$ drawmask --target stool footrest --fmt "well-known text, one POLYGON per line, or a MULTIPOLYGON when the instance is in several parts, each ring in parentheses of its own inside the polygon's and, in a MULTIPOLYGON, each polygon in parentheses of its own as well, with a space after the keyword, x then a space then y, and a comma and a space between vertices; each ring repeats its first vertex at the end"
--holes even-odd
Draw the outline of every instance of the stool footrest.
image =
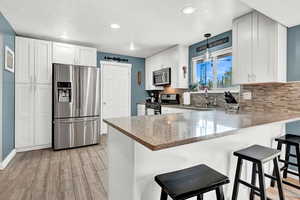
POLYGON ((249 183, 248 183, 245 181, 239 179, 238 182, 256 191, 260 191, 261 190, 257 187, 249 183))
POLYGON ((297 155, 289 153, 288 156, 292 157, 297 158, 297 155))
POLYGON ((292 174, 299 177, 300 175, 298 173, 288 170, 287 169, 287 173, 292 174))
POLYGON ((298 167, 299 167, 298 164, 287 161, 280 159, 279 160, 279 161, 286 164, 291 165, 298 167))
MULTIPOLYGON (((277 179, 277 178, 271 175, 264 173, 264 176, 271 179, 276 181, 277 179)), ((258 173, 258 171, 255 172, 258 173)))

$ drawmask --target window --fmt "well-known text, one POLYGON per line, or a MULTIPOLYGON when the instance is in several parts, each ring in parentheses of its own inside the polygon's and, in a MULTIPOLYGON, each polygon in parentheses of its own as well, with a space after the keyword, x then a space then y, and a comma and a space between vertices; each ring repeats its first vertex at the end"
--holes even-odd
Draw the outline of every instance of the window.
POLYGON ((221 51, 215 52, 212 54, 212 58, 209 60, 205 60, 204 56, 197 57, 193 59, 194 66, 193 69, 193 82, 198 84, 201 86, 207 87, 210 89, 224 88, 228 88, 232 87, 232 54, 231 49, 227 49, 221 51))

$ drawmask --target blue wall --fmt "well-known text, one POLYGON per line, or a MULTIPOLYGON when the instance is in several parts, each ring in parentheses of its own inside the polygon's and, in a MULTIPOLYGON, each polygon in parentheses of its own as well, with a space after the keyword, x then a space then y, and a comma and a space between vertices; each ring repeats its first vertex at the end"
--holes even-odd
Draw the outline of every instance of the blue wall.
MULTIPOLYGON (((200 47, 201 46, 206 45, 206 40, 202 41, 201 41, 190 46, 189 47, 189 81, 191 84, 191 80, 192 74, 191 76, 192 70, 192 58, 195 57, 203 55, 206 51, 206 50, 200 52, 196 52, 196 48, 200 47)), ((215 47, 210 48, 210 50, 211 52, 219 50, 233 46, 232 45, 232 30, 225 32, 210 38, 209 41, 210 42, 212 42, 228 36, 229 38, 229 42, 215 47)))
MULTIPOLYGON (((14 145, 15 140, 14 136, 15 136, 15 120, 14 112, 15 114, 14 100, 15 78, 14 73, 4 70, 4 58, 2 58, 1 69, 3 72, 3 77, 2 102, 2 131, 2 156, 3 160, 14 148, 15 144, 14 145)), ((3 42, 4 46, 2 50, 4 57, 5 46, 7 46, 14 51, 15 47, 15 32, 9 23, 0 12, 0 33, 3 37, 3 42)))
MULTIPOLYGON (((294 27, 288 28, 288 34, 287 41, 288 39, 287 50, 287 80, 290 81, 300 81, 300 25, 294 27)), ((300 121, 294 121, 296 122, 287 123, 286 126, 286 133, 291 134, 300 135, 300 121)), ((292 166, 291 168, 294 170, 297 170, 297 168, 292 166)), ((296 163, 296 162, 292 157, 291 160, 292 162, 296 163)))
POLYGON ((131 92, 131 96, 132 94, 131 101, 131 114, 136 116, 137 112, 137 103, 144 102, 147 95, 145 91, 145 59, 143 58, 134 57, 122 55, 108 53, 102 52, 98 52, 97 55, 97 64, 99 68, 100 66, 100 62, 102 59, 103 61, 105 56, 115 57, 119 57, 123 59, 128 59, 128 63, 132 64, 131 79, 131 87, 132 85, 131 92), (142 74, 142 84, 140 85, 137 84, 137 73, 140 71, 142 74))
MULTIPOLYGON (((288 38, 287 57, 287 80, 290 81, 300 81, 300 25, 294 27, 288 28, 288 38)), ((295 121, 297 122, 287 123, 286 130, 287 133, 295 134, 299 134, 300 136, 300 121, 295 121)))

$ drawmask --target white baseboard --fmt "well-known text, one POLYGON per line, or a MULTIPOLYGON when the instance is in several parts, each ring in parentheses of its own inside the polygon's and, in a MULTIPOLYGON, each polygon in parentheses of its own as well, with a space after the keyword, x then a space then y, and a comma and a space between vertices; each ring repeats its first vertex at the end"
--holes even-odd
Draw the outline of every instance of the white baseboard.
POLYGON ((34 146, 28 147, 16 148, 16 152, 22 152, 36 150, 50 148, 53 146, 50 144, 46 144, 48 145, 44 145, 34 146))
POLYGON ((6 168, 6 167, 9 163, 14 157, 16 154, 16 149, 13 149, 7 157, 6 155, 6 157, 0 164, 0 170, 2 170, 6 168))

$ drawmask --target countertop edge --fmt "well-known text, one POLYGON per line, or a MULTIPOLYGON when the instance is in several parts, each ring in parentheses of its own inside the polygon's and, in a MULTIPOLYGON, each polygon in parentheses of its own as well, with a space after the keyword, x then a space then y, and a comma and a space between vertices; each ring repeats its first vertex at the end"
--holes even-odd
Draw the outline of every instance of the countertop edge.
POLYGON ((153 151, 163 150, 164 149, 176 147, 197 142, 209 140, 216 139, 227 136, 234 135, 234 132, 245 129, 260 126, 269 125, 279 123, 285 123, 300 120, 300 117, 296 117, 288 119, 284 119, 277 121, 273 121, 265 123, 254 125, 252 125, 246 126, 242 128, 238 128, 234 130, 231 130, 222 132, 222 134, 218 135, 214 134, 204 138, 202 137, 194 137, 186 139, 179 141, 163 144, 157 145, 153 145, 135 136, 129 132, 112 123, 107 120, 103 119, 105 123, 121 132, 125 135, 143 145, 149 149, 153 151))
POLYGON ((151 150, 153 151, 160 150, 158 149, 157 148, 157 147, 150 144, 144 141, 137 137, 136 137, 130 133, 123 129, 118 126, 117 126, 110 122, 104 119, 102 120, 110 126, 116 129, 124 134, 129 137, 133 139, 141 144, 145 146, 151 150))

